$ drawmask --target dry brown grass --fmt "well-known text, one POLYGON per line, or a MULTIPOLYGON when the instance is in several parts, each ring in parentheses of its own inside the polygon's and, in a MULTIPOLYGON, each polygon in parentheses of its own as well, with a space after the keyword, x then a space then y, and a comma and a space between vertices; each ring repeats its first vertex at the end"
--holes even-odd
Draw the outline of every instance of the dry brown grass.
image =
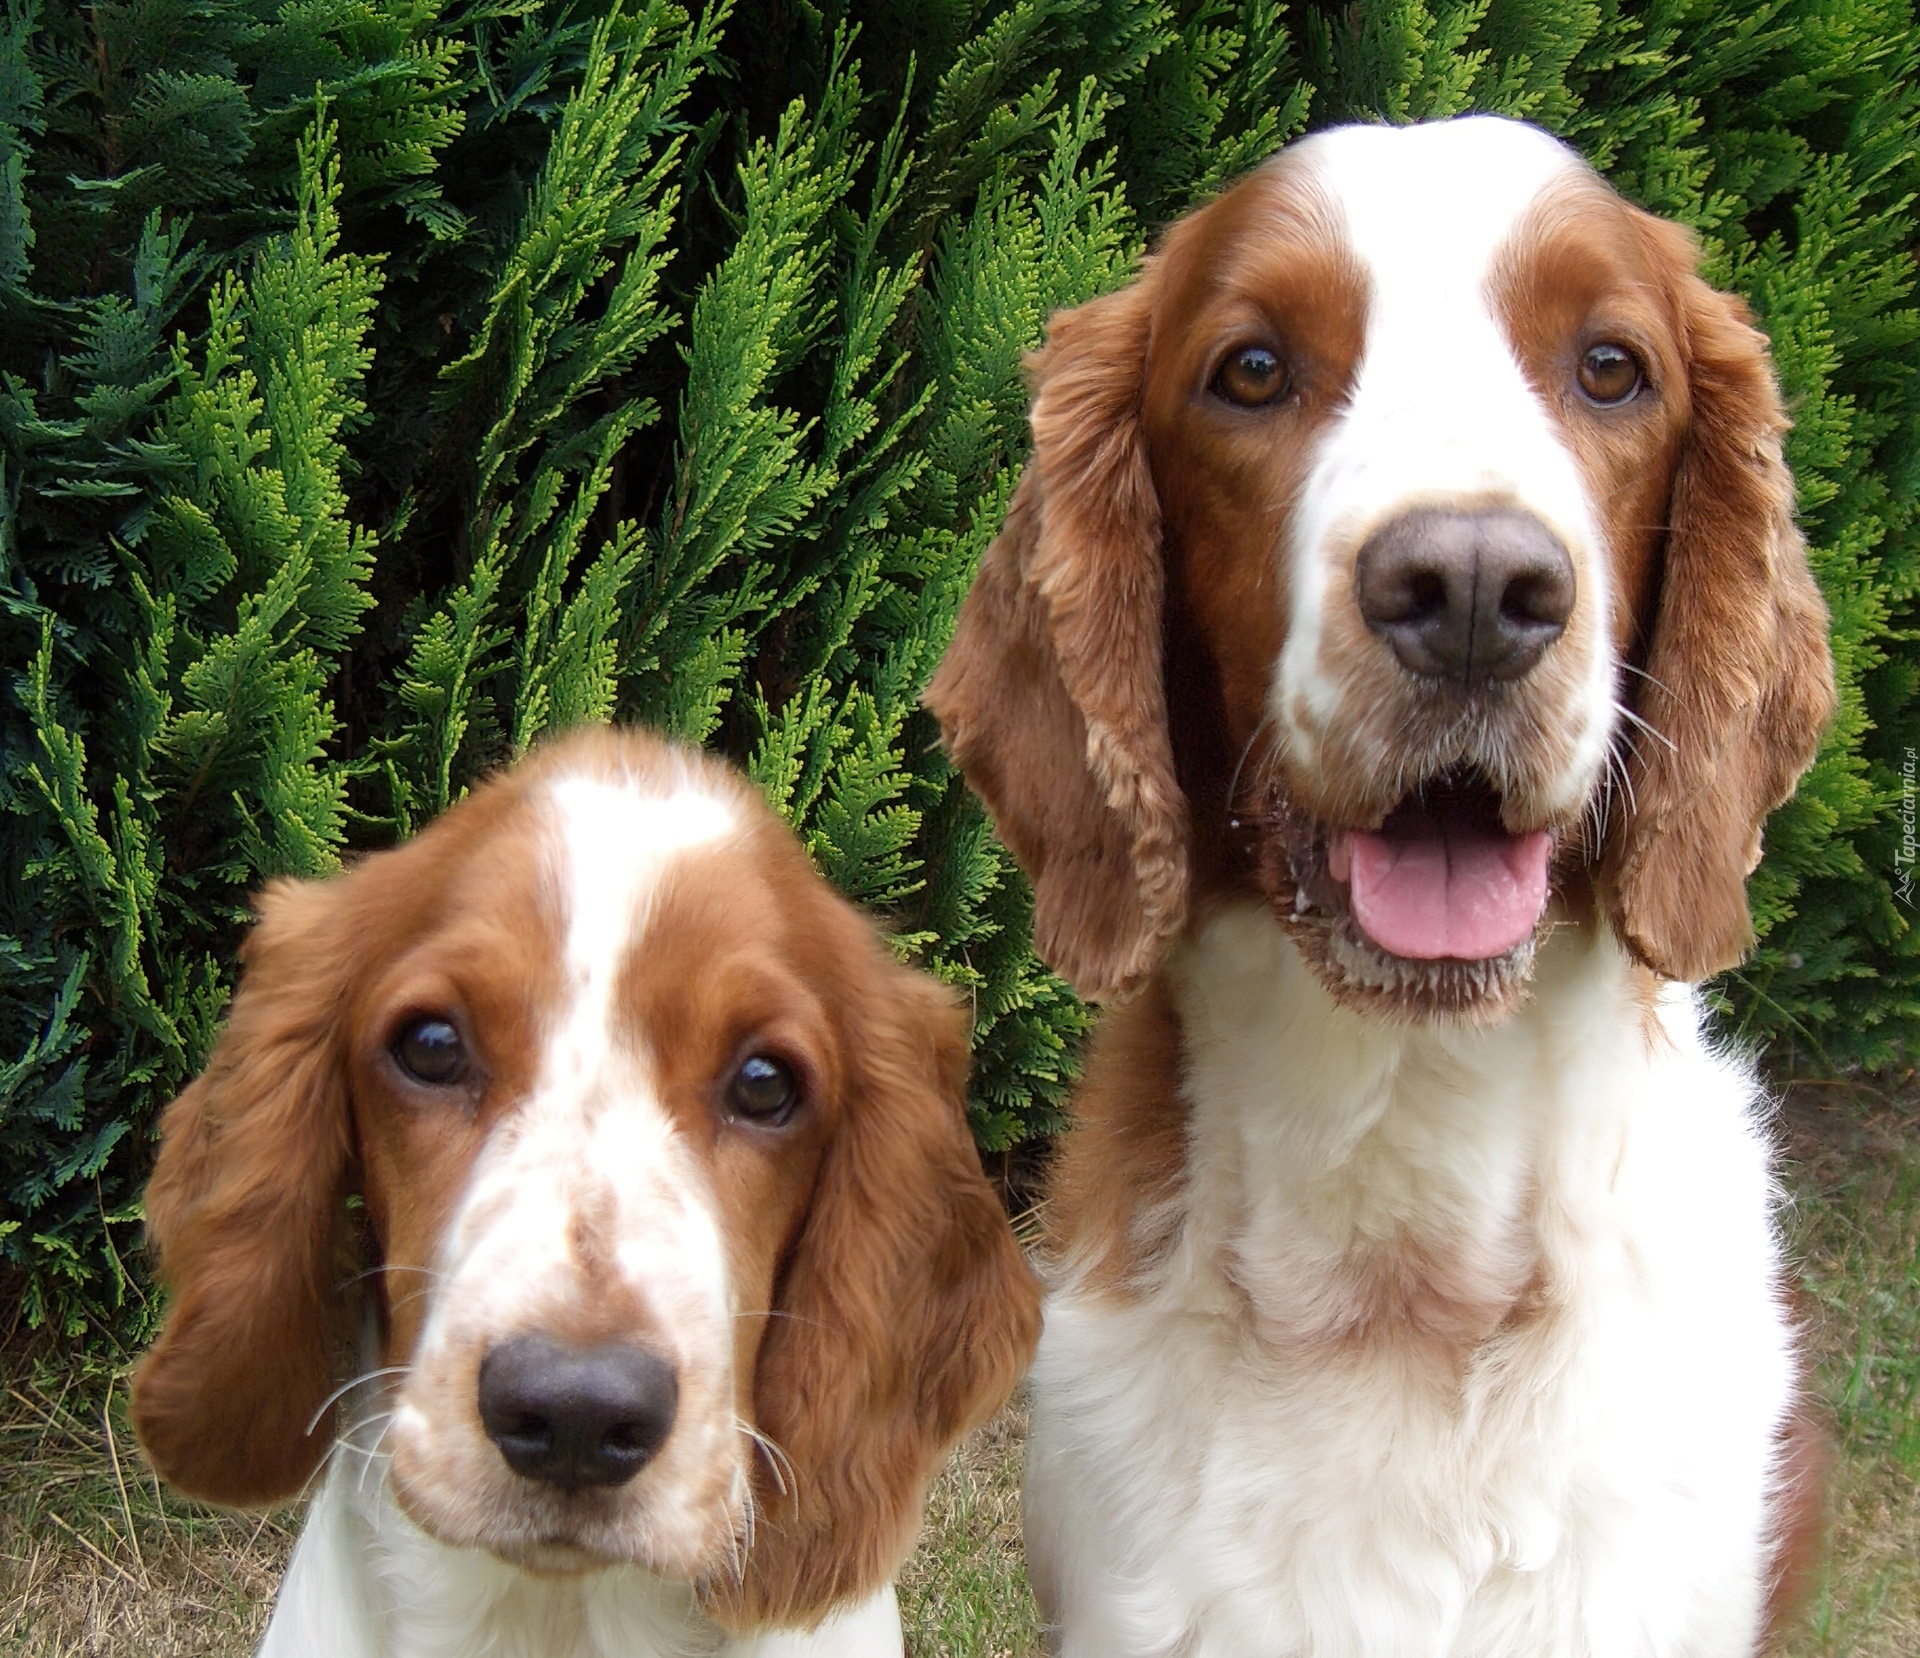
POLYGON ((31 1658, 240 1658, 254 1649, 293 1537, 288 1518, 238 1517, 190 1504, 163 1490, 140 1458, 127 1423, 125 1386, 89 1369, 58 1371, 43 1353, 15 1357, 0 1398, 0 1651, 31 1658))
MULTIPOLYGON (((1792 1225, 1813 1307, 1817 1358, 1839 1441, 1833 1555, 1790 1658, 1913 1658, 1920 1650, 1920 1086, 1896 1093, 1800 1086, 1782 1119, 1796 1204, 1792 1225)), ((237 1518, 183 1502, 160 1489, 131 1446, 123 1384, 43 1350, 0 1361, 0 1652, 31 1658, 236 1658, 251 1652, 292 1539, 292 1519, 237 1518)), ((1018 1494, 1027 1416, 1020 1400, 959 1448, 931 1494, 925 1536, 899 1582, 911 1658, 1035 1658, 1041 1649, 1020 1551, 1018 1494)))
POLYGON ((931 1490, 921 1545, 899 1577, 898 1590, 908 1635, 908 1658, 1037 1658, 1042 1651, 1036 1613, 1023 1562, 1020 1523, 1020 1490, 1028 1415, 1023 1395, 961 1445, 931 1490))
MULTIPOLYGON (((240 1517, 182 1501, 162 1488, 131 1449, 123 1384, 115 1389, 110 1419, 76 1403, 76 1396, 98 1398, 110 1378, 96 1375, 59 1379, 43 1368, 14 1377, 0 1406, 0 1653, 38 1658, 247 1658, 258 1641, 294 1537, 294 1516, 240 1517)), ((960 1446, 930 1493, 923 1545, 900 1577, 899 1592, 909 1632, 909 1658, 1037 1658, 1041 1647, 1020 1553, 1019 1488, 1026 1419, 1024 1402, 1018 1400, 960 1446)))

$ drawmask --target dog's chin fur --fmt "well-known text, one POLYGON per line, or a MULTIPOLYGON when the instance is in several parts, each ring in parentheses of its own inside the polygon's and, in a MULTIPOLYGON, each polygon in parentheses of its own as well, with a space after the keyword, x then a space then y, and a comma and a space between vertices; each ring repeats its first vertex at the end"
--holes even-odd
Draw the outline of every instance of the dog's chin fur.
POLYGON ((394 1486, 395 1505, 427 1535, 446 1547, 476 1550, 533 1577, 549 1580, 587 1579, 612 1569, 629 1568, 697 1589, 729 1576, 729 1563, 739 1560, 741 1523, 717 1545, 704 1539, 690 1548, 682 1538, 662 1539, 654 1526, 635 1537, 631 1528, 588 1517, 571 1520, 558 1516, 527 1515, 517 1523, 491 1525, 468 1534, 448 1529, 394 1486))
POLYGON ((1529 1003, 1536 950, 1546 922, 1533 935, 1501 956, 1480 960, 1417 960, 1385 953, 1363 935, 1350 916, 1295 915, 1290 897, 1285 904, 1275 902, 1275 911, 1295 945, 1334 1001, 1346 1009, 1392 1024, 1454 1024, 1478 1028, 1497 1024, 1529 1003))

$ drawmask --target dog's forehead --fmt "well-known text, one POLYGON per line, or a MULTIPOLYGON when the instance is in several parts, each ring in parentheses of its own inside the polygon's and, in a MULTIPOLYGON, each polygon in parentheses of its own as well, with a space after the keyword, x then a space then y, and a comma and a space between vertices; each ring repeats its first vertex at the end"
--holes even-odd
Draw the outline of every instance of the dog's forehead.
POLYGON ((620 1231, 619 1260, 666 1240, 678 1249, 689 1226, 705 1240, 695 1254, 718 1256, 708 1216, 683 1199, 699 1185, 675 1113, 662 1094, 663 1058, 679 1033, 636 1018, 629 991, 637 962, 666 965, 678 976, 697 975, 702 939, 675 950, 681 912, 672 895, 688 865, 734 849, 722 868, 735 887, 750 881, 752 858, 742 844, 753 824, 749 801, 714 769, 655 751, 628 765, 622 756, 584 745, 538 772, 518 803, 538 866, 533 900, 546 915, 552 968, 543 976, 531 1045, 511 1107, 498 1115, 444 1248, 461 1259, 506 1228, 520 1268, 539 1265, 535 1233, 556 1263, 578 1256, 582 1217, 602 1216, 601 1232, 619 1222, 623 1204, 645 1193, 659 1223, 620 1231))
POLYGON ((1435 297, 1459 288, 1479 292, 1497 256, 1546 189, 1588 171, 1576 153, 1538 128, 1496 117, 1473 117, 1406 127, 1354 126, 1326 130, 1284 151, 1286 166, 1300 170, 1338 211, 1348 248, 1366 267, 1376 293, 1410 287, 1435 297))
POLYGON ((549 783, 542 803, 553 822, 550 874, 564 915, 567 963, 578 974, 603 974, 617 965, 672 865, 684 854, 725 843, 742 829, 739 803, 690 770, 642 775, 585 771, 564 772, 549 783))

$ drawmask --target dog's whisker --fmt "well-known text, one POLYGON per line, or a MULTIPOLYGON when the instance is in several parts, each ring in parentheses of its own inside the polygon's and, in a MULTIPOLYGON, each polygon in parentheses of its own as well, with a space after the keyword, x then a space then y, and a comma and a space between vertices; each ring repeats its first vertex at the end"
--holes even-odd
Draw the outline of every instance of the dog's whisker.
POLYGON ((779 1319, 838 1334, 837 1327, 818 1320, 782 1309, 762 1309, 758 1310, 735 1311, 731 1316, 736 1320, 751 1319, 779 1319))
POLYGON ((402 1263, 380 1263, 363 1269, 340 1281, 336 1287, 343 1290, 363 1281, 388 1274, 404 1273, 435 1278, 444 1278, 449 1275, 439 1269, 402 1263))
MULTIPOLYGON (((1230 813, 1237 809, 1239 783, 1242 770, 1262 734, 1273 721, 1273 714, 1266 710, 1253 729, 1236 762, 1224 797, 1230 813)), ((1278 770, 1278 750, 1270 749, 1264 753, 1256 774, 1255 782, 1258 789, 1264 789, 1273 781, 1268 773, 1278 770)))
POLYGON ((1626 721, 1636 730, 1643 731, 1664 745, 1671 752, 1678 754, 1678 746, 1642 716, 1616 699, 1613 704, 1614 710, 1620 718, 1626 721))
POLYGON ((1622 671, 1635 675, 1653 685, 1670 696, 1676 695, 1665 683, 1646 670, 1621 658, 1616 658, 1615 666, 1622 671))
POLYGON ((311 1435, 327 1412, 336 1402, 355 1389, 393 1375, 405 1374, 410 1367, 405 1365, 385 1367, 359 1375, 338 1386, 325 1398, 308 1423, 305 1432, 311 1435))
POLYGON ((796 1486, 792 1482, 793 1468, 787 1453, 768 1435, 736 1416, 734 1420, 734 1429, 744 1435, 766 1455, 782 1496, 791 1495, 796 1486))

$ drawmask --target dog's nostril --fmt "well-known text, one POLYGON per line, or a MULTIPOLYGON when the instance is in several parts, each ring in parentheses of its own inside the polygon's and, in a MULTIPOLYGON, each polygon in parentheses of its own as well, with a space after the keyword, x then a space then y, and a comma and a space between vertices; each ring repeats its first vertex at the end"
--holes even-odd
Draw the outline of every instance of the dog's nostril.
POLYGON ((1448 602, 1447 584, 1444 575, 1437 571, 1415 570, 1411 575, 1408 583, 1403 620, 1418 620, 1437 615, 1444 611, 1448 602))
POLYGON ((620 1422, 611 1427, 603 1437, 603 1445, 614 1454, 631 1454, 643 1457, 649 1456, 658 1446, 646 1425, 633 1422, 620 1422))
POLYGON ((1450 679, 1470 687, 1524 676, 1564 630, 1574 608, 1575 584, 1572 562, 1561 540, 1533 515, 1514 509, 1463 511, 1424 509, 1399 516, 1370 537, 1360 551, 1355 574, 1356 599, 1367 625, 1386 640, 1404 666, 1421 676, 1450 679))
POLYGON ((1525 570, 1510 580, 1501 599, 1501 614, 1512 624, 1524 627, 1547 627, 1557 632, 1564 629, 1573 608, 1573 587, 1570 566, 1563 571, 1555 568, 1525 570))
POLYGON ((630 1344, 610 1344, 584 1350, 567 1347, 540 1335, 523 1335, 494 1346, 485 1354, 478 1377, 478 1403, 482 1424, 511 1468, 524 1476, 566 1490, 623 1484, 638 1474, 669 1436, 677 1409, 677 1376, 671 1364, 658 1353, 630 1344))

